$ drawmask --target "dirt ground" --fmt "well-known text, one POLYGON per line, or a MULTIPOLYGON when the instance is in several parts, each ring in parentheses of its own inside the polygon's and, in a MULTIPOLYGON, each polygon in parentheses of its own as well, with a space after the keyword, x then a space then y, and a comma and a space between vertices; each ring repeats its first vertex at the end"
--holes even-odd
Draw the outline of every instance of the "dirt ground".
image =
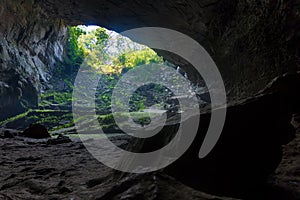
MULTIPOLYGON (((79 139, 69 143, 52 145, 48 144, 42 140, 32 140, 21 138, 13 139, 0 139, 1 156, 0 159, 0 199, 16 200, 23 199, 33 200, 36 199, 43 199, 56 200, 63 199, 70 200, 93 199, 103 200, 116 199, 129 200, 158 199, 169 200, 178 199, 189 200, 236 199, 227 197, 218 197, 200 192, 188 187, 162 172, 158 172, 146 174, 121 174, 103 165, 89 154, 79 139)), ((293 122, 297 129, 296 139, 284 147, 284 153, 282 162, 276 171, 270 178, 269 182, 255 198, 246 196, 241 199, 296 200, 300 200, 300 117, 296 115, 293 122)), ((121 137, 115 137, 114 141, 117 145, 121 145, 127 142, 121 137)))

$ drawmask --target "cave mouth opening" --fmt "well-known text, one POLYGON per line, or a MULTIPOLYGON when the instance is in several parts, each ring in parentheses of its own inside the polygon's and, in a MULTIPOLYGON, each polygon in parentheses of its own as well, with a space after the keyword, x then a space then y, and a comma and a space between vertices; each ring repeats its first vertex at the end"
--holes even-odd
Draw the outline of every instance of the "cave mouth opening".
MULTIPOLYGON (((113 89, 124 74, 131 70, 143 65, 162 64, 171 68, 176 72, 178 76, 187 76, 185 72, 179 67, 167 61, 153 50, 145 45, 139 44, 111 30, 95 25, 79 25, 67 27, 67 37, 63 61, 53 69, 52 76, 48 83, 46 83, 41 92, 37 108, 28 108, 25 112, 9 118, 1 122, 1 126, 20 130, 24 130, 32 124, 41 124, 49 130, 52 135, 65 134, 77 135, 74 126, 76 121, 89 122, 83 116, 78 119, 73 119, 72 109, 74 82, 79 70, 91 71, 96 74, 101 75, 96 91, 95 96, 96 111, 99 122, 105 132, 112 133, 117 133, 121 132, 115 122, 112 114, 111 105, 113 89)), ((157 83, 150 83, 134 89, 134 93, 129 97, 129 115, 124 113, 117 113, 126 120, 129 116, 134 122, 140 126, 148 125, 151 121, 151 117, 155 117, 164 111, 179 112, 178 101, 174 100, 174 95, 172 89, 157 83)), ((167 75, 163 71, 158 73, 158 79, 165 79, 167 75)), ((173 86, 180 85, 179 81, 174 79, 173 86)), ((194 93, 196 88, 191 88, 190 93, 194 93)), ((129 83, 126 87, 134 87, 129 83)))
MULTIPOLYGON (((144 45, 134 42, 130 39, 110 30, 95 25, 89 26, 81 25, 69 28, 70 39, 68 44, 73 45, 69 52, 69 57, 76 56, 80 58, 70 60, 80 60, 81 63, 80 70, 91 71, 96 74, 100 75, 95 94, 85 95, 95 97, 95 104, 98 120, 104 131, 110 133, 123 132, 117 124, 114 118, 117 116, 124 124, 130 117, 136 125, 143 126, 150 124, 152 119, 166 113, 172 113, 181 112, 179 104, 175 97, 175 93, 180 94, 177 90, 174 94, 173 90, 181 88, 182 92, 188 90, 192 97, 195 93, 194 89, 190 83, 186 88, 181 87, 182 82, 178 76, 188 79, 186 73, 178 67, 165 60, 152 49, 144 45), (130 96, 128 101, 120 101, 118 98, 114 103, 113 94, 114 90, 123 76, 129 72, 138 69, 139 73, 134 73, 129 76, 140 77, 134 80, 142 83, 140 86, 131 79, 122 83, 122 96, 130 96), (160 83, 156 83, 142 82, 152 76, 156 77, 151 80, 172 80, 168 87, 160 83), (173 70, 173 74, 170 74, 160 67, 156 68, 152 65, 162 65, 173 70), (117 104, 119 111, 113 110, 113 103, 117 104), (133 93, 128 94, 125 90, 132 90, 133 93), (172 79, 167 77, 172 75, 172 79), (124 105, 128 103, 128 108, 124 105)), ((86 90, 81 90, 83 94, 86 90)))
MULTIPOLYGON (((100 124, 106 132, 120 132, 112 114, 112 97, 114 89, 123 75, 132 70, 142 65, 161 64, 166 63, 161 56, 147 46, 139 44, 113 31, 94 25, 88 26, 80 25, 78 26, 69 28, 70 39, 68 44, 73 45, 69 52, 69 58, 75 55, 78 59, 71 60, 81 60, 81 70, 87 71, 91 71, 99 76, 99 79, 95 95, 96 111, 100 124)), ((159 84, 146 84, 145 87, 136 88, 135 92, 131 95, 129 103, 129 113, 125 112, 114 113, 123 119, 132 118, 135 123, 143 126, 148 124, 151 120, 148 113, 143 111, 152 107, 162 110, 164 105, 164 101, 171 95, 170 91, 159 84)), ((134 88, 134 83, 126 85, 126 88, 134 88)), ((117 101, 118 105, 123 107, 125 102, 117 101)), ((168 66, 173 67, 169 62, 168 66)), ((83 94, 86 91, 82 90, 83 94)))

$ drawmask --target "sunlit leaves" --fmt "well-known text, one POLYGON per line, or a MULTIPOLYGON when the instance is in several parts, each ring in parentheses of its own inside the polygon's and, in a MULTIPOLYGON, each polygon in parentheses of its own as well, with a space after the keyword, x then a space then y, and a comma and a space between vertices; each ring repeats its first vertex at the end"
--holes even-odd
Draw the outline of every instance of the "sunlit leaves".
POLYGON ((68 31, 67 52, 66 63, 69 67, 73 67, 80 66, 80 65, 83 61, 84 57, 84 48, 83 48, 78 44, 78 40, 81 35, 85 35, 86 33, 84 30, 78 27, 70 27, 69 26, 68 31))
MULTIPOLYGON (((81 34, 78 38, 78 49, 82 49, 85 57, 85 64, 100 72, 107 74, 117 74, 121 73, 123 68, 133 68, 140 65, 154 63, 160 63, 164 60, 153 51, 145 46, 135 43, 128 39, 111 31, 109 31, 104 28, 100 27, 89 31, 85 34, 81 34)), ((84 26, 81 26, 81 29, 84 29, 84 26)))
POLYGON ((162 57, 159 57, 153 50, 149 49, 145 49, 143 50, 135 51, 127 53, 124 53, 118 56, 114 61, 114 65, 119 66, 121 66, 129 68, 134 68, 134 67, 146 64, 155 63, 162 63, 163 61, 162 57))

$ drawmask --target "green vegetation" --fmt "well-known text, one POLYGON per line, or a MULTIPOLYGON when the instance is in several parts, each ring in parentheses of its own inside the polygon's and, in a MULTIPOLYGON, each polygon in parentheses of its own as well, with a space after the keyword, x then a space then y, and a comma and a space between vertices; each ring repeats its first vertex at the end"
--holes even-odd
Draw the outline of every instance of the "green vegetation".
MULTIPOLYGON (((133 112, 127 113, 129 112, 125 113, 114 113, 114 115, 118 117, 118 118, 121 122, 122 123, 126 124, 130 118, 133 119, 134 122, 141 125, 145 125, 151 123, 149 113, 145 112, 133 112)), ((118 127, 115 122, 113 114, 109 113, 111 114, 104 115, 100 115, 98 118, 99 123, 102 127, 104 131, 107 131, 112 130, 112 132, 116 132, 117 129, 118 131, 118 127)), ((156 117, 160 115, 160 113, 151 113, 152 117, 156 117)))
POLYGON ((85 35, 86 33, 82 28, 78 27, 69 27, 68 29, 68 33, 67 50, 66 48, 67 55, 65 60, 65 64, 69 67, 79 67, 83 61, 85 56, 84 53, 84 49, 79 45, 78 40, 81 35, 85 35))
POLYGON ((42 124, 48 128, 49 129, 50 129, 60 124, 65 123, 72 121, 72 115, 73 114, 68 111, 48 110, 30 110, 26 112, 8 119, 2 122, 0 122, 0 126, 6 125, 5 126, 5 127, 15 129, 23 130, 27 128, 30 124, 42 124))
MULTIPOLYGON (((90 120, 90 116, 83 116, 74 120, 71 112, 73 83, 75 79, 77 71, 82 64, 102 75, 101 79, 98 86, 96 96, 96 101, 98 120, 104 131, 113 133, 120 132, 111 113, 111 98, 113 89, 121 76, 129 70, 144 64, 159 63, 164 63, 163 58, 159 56, 151 49, 145 46, 136 43, 113 32, 99 27, 89 31, 85 26, 68 27, 68 38, 65 59, 61 66, 56 66, 54 74, 53 83, 54 89, 48 90, 43 92, 40 97, 39 106, 39 110, 31 110, 1 122, 0 126, 22 130, 26 128, 31 124, 37 123, 42 124, 52 131, 67 129, 74 127, 74 121, 82 123, 89 127, 90 120), (65 86, 61 87, 56 85, 57 81, 65 86)), ((126 122, 130 116, 136 123, 143 125, 150 123, 149 113, 138 112, 150 106, 155 102, 157 104, 161 102, 166 94, 165 89, 156 85, 139 90, 130 98, 131 109, 131 113, 116 113, 126 122), (144 91, 154 91, 155 95, 151 96, 144 91), (150 100, 146 98, 150 97, 150 100)), ((122 107, 122 102, 118 102, 122 107)))
POLYGON ((133 68, 140 65, 155 63, 163 63, 163 58, 158 56, 153 50, 149 49, 145 49, 143 50, 130 52, 128 53, 124 53, 117 57, 118 58, 114 60, 114 64, 117 66, 120 66, 129 68, 133 68))
POLYGON ((86 32, 84 26, 80 26, 75 29, 77 32, 76 36, 78 36, 77 41, 72 43, 74 45, 78 45, 73 48, 77 51, 80 50, 78 55, 79 57, 83 54, 87 65, 105 74, 120 74, 123 68, 133 68, 140 65, 144 64, 157 63, 162 63, 163 61, 162 57, 160 57, 152 50, 144 46, 135 43, 128 39, 118 35, 116 33, 112 32, 100 27, 90 31, 86 32), (83 29, 79 31, 76 29, 83 29))
POLYGON ((72 94, 69 92, 48 92, 50 93, 45 93, 41 94, 41 100, 43 103, 48 102, 60 104, 67 104, 71 105, 72 101, 72 94))
MULTIPOLYGON (((95 130, 97 131, 99 127, 91 127, 91 121, 94 117, 87 115, 73 120, 73 114, 69 111, 42 110, 29 110, 29 111, 8 119, 2 122, 0 122, 0 126, 6 125, 5 127, 14 129, 23 130, 27 128, 31 124, 41 124, 45 126, 49 130, 54 133, 60 130, 66 129, 67 130, 72 130, 72 133, 75 133, 74 126, 74 122, 79 123, 84 127, 86 127, 90 130, 95 130)), ((98 118, 99 125, 100 125, 104 132, 111 133, 121 133, 121 131, 115 122, 113 114, 112 113, 104 115, 99 115, 98 118)), ((115 113, 118 117, 123 123, 127 123, 129 118, 132 118, 134 122, 143 125, 150 123, 149 113, 139 112, 133 112, 129 113, 115 113)), ((155 113, 150 113, 155 117, 155 113)))

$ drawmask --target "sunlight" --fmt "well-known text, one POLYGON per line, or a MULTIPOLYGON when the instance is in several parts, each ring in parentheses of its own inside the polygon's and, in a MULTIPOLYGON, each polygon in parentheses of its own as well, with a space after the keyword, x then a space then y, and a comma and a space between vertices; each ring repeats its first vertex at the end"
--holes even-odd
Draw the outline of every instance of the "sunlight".
POLYGON ((162 63, 163 59, 156 54, 153 50, 146 46, 134 42, 128 38, 121 35, 113 31, 98 26, 92 25, 91 26, 79 25, 81 26, 71 27, 70 30, 74 35, 73 42, 75 45, 77 42, 78 51, 73 54, 76 55, 81 54, 82 59, 85 59, 86 63, 94 69, 104 74, 121 73, 123 68, 133 68, 139 65, 148 64, 152 62, 157 63, 162 63))

